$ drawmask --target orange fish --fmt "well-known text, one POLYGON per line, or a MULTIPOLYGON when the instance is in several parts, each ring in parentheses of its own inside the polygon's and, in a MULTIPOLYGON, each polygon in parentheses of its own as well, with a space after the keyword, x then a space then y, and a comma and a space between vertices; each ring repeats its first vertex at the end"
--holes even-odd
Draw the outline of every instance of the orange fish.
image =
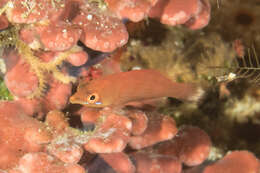
POLYGON ((134 71, 123 72, 105 76, 86 82, 82 81, 79 85, 75 94, 70 97, 70 102, 74 104, 79 104, 84 105, 90 107, 99 107, 114 106, 123 105, 130 102, 163 97, 173 97, 178 99, 191 100, 195 100, 199 98, 202 94, 201 89, 196 86, 192 84, 182 83, 177 83, 172 81, 168 78, 163 75, 159 72, 155 70, 132 70, 134 71))

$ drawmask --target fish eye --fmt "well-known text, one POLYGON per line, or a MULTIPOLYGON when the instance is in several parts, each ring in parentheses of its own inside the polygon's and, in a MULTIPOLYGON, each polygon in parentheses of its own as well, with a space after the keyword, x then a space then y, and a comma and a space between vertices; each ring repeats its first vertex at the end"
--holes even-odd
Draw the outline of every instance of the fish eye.
POLYGON ((89 95, 88 95, 87 99, 88 103, 91 103, 89 104, 97 102, 99 99, 99 97, 97 93, 93 93, 89 95))
POLYGON ((89 99, 91 100, 95 100, 95 95, 91 95, 89 99))

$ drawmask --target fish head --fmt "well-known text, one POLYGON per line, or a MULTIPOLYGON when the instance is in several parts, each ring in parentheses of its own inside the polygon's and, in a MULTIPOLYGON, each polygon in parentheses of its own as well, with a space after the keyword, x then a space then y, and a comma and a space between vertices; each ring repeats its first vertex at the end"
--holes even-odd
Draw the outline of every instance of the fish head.
POLYGON ((70 103, 75 104, 80 104, 84 106, 91 107, 105 107, 109 105, 105 104, 105 101, 102 96, 102 90, 101 90, 96 87, 92 87, 93 85, 89 83, 80 83, 78 87, 76 93, 70 97, 70 103))

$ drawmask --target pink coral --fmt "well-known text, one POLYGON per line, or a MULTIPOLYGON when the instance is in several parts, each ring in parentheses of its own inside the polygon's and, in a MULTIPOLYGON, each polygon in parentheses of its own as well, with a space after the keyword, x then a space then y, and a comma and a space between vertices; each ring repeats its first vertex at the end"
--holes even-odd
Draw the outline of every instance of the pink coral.
POLYGON ((17 168, 14 168, 12 171, 16 173, 61 173, 59 172, 68 173, 72 172, 75 173, 85 173, 85 172, 84 168, 76 164, 65 164, 56 159, 50 155, 47 154, 42 152, 38 152, 34 153, 29 153, 24 155, 19 161, 17 168))
POLYGON ((128 112, 128 116, 132 121, 133 126, 132 129, 132 135, 140 135, 144 133, 144 132, 147 128, 148 124, 148 120, 147 116, 144 112, 140 111, 133 111, 133 110, 128 112))
POLYGON ((138 152, 131 155, 131 156, 134 160, 136 163, 136 168, 138 173, 152 173, 156 172, 165 173, 181 173, 182 167, 181 163, 179 162, 177 158, 169 156, 142 152, 138 152))
POLYGON ((83 154, 83 148, 80 148, 82 147, 76 144, 73 144, 71 140, 70 143, 57 144, 49 145, 49 147, 47 149, 49 153, 50 153, 65 163, 78 163, 81 158, 83 154))
POLYGON ((36 172, 43 173, 69 172, 80 173, 87 171, 94 173, 102 169, 98 165, 107 164, 113 170, 120 173, 149 172, 168 172, 179 173, 182 169, 182 162, 188 165, 200 164, 208 155, 210 141, 203 132, 187 130, 187 137, 179 132, 183 147, 178 154, 162 152, 162 144, 155 150, 150 149, 156 144, 179 139, 175 136, 178 130, 174 121, 171 117, 163 115, 157 112, 145 112, 138 109, 118 108, 91 109, 86 107, 79 111, 83 128, 79 129, 71 127, 67 117, 60 111, 66 107, 73 88, 72 84, 77 82, 78 76, 85 76, 84 80, 89 80, 105 75, 121 71, 118 60, 106 60, 97 67, 86 69, 85 65, 92 57, 85 51, 86 47, 96 51, 111 52, 126 44, 129 36, 125 25, 122 19, 126 18, 134 22, 142 20, 149 16, 159 18, 162 23, 172 25, 183 24, 192 29, 196 29, 206 26, 209 20, 210 6, 207 0, 187 0, 183 1, 175 0, 167 1, 168 5, 163 4, 161 0, 74 0, 23 0, 19 1, 4 0, 0 1, 0 29, 9 34, 6 36, 1 33, 1 53, 6 65, 6 71, 4 80, 9 90, 15 97, 14 101, 0 101, 0 151, 1 155, 0 162, 0 169, 6 170, 10 173, 32 173, 36 172), (194 135, 201 139, 202 143, 188 139, 194 135), (180 12, 185 12, 184 18, 175 20, 180 12), (71 69, 80 69, 78 74, 72 74, 71 69), (97 159, 89 159, 93 154, 97 154, 97 159), (146 170, 147 164, 151 164, 150 169, 146 170), (132 151, 143 149, 143 152, 134 152, 132 151), (188 150, 193 147, 192 151, 188 150))
POLYGON ((73 23, 77 24, 78 26, 82 28, 83 32, 80 39, 86 46, 92 48, 92 49, 101 51, 106 52, 110 52, 114 50, 118 47, 120 47, 127 43, 128 39, 128 34, 124 25, 121 21, 121 20, 115 17, 108 12, 108 11, 96 8, 95 7, 94 5, 90 4, 85 4, 85 5, 81 7, 81 13, 78 15, 73 19, 73 23))
POLYGON ((51 7, 51 3, 49 1, 39 0, 31 0, 27 1, 21 0, 23 1, 8 1, 8 6, 11 8, 7 8, 6 13, 7 16, 9 21, 12 23, 34 23, 44 19, 47 15, 48 11, 45 9, 49 9, 51 7))
POLYGON ((47 113, 45 121, 48 126, 53 130, 55 134, 59 134, 63 133, 66 129, 67 128, 69 127, 69 124, 66 119, 63 113, 59 111, 55 110, 48 112, 48 115, 47 113))
POLYGON ((193 29, 198 29, 203 27, 207 25, 209 21, 210 17, 210 5, 208 0, 159 0, 155 6, 150 10, 149 15, 150 17, 155 18, 159 18, 162 23, 170 25, 185 24, 190 28, 193 29))
MULTIPOLYGON (((124 24, 121 19, 127 18, 133 21, 137 21, 141 20, 148 15, 161 18, 161 22, 172 25, 179 24, 185 24, 194 29, 202 27, 206 25, 209 19, 210 6, 207 0, 187 0, 184 2, 170 0, 166 5, 161 1, 153 0, 127 1, 123 0, 117 1, 94 1, 72 0, 60 1, 25 0, 21 1, 5 1, 1 2, 1 10, 3 14, 1 16, 3 28, 7 27, 8 23, 17 24, 24 24, 13 26, 13 32, 11 45, 15 46, 17 50, 16 55, 13 53, 4 52, 5 62, 8 67, 5 82, 13 94, 19 97, 39 97, 45 95, 48 88, 47 84, 52 83, 46 79, 52 75, 56 79, 66 85, 75 82, 76 78, 60 72, 58 66, 61 66, 64 62, 68 62, 75 66, 81 66, 87 62, 88 58, 87 53, 83 51, 76 45, 79 40, 91 49, 106 52, 111 52, 127 43, 128 39, 128 33, 124 24), (185 19, 178 20, 177 22, 171 22, 172 18, 180 12, 185 12, 185 19), (17 55, 15 63, 11 58, 17 55), (15 67, 10 70, 10 64, 15 67)), ((62 106, 56 107, 61 108, 62 106)))
MULTIPOLYGON (((173 120, 169 117, 161 115, 157 113, 151 113, 133 109, 105 108, 101 109, 85 108, 81 113, 82 120, 85 125, 93 124, 95 128, 90 131, 85 132, 74 129, 69 126, 68 120, 62 112, 56 110, 48 113, 44 124, 27 115, 21 100, 8 102, 1 102, 2 113, 0 117, 2 122, 0 133, 1 137, 5 142, 0 143, 2 155, 7 157, 1 157, 0 162, 1 169, 5 169, 10 168, 11 173, 36 172, 35 171, 44 173, 49 171, 58 172, 84 172, 86 168, 90 173, 100 171, 106 165, 107 168, 102 171, 105 173, 113 170, 124 173, 138 172, 142 173, 163 172, 181 173, 182 169, 182 163, 189 166, 194 166, 202 163, 208 157, 211 141, 205 132, 198 128, 190 126, 182 126, 176 136, 177 129, 173 120), (89 152, 100 154, 95 159, 86 161, 84 168, 78 164, 83 157, 90 157, 89 152), (126 148, 127 144, 138 149, 146 147, 143 151, 129 152, 126 148), (131 140, 136 137, 143 137, 143 140, 138 140, 134 146, 131 140), (83 155, 83 150, 87 151, 86 156, 83 155), (161 142, 154 146, 151 145, 161 142)), ((229 154, 221 160, 205 168, 203 173, 210 173, 222 169, 236 170, 236 164, 244 165, 245 169, 254 171, 259 170, 259 161, 252 154, 245 151, 238 151, 229 154)), ((243 169, 238 169, 243 173, 243 169)))
POLYGON ((123 151, 126 146, 129 139, 130 134, 132 127, 132 122, 128 118, 106 110, 100 112, 96 126, 97 126, 95 132, 97 137, 94 137, 87 142, 84 146, 85 149, 91 152, 100 153, 104 153, 119 152, 123 151))
POLYGON ((211 145, 211 141, 208 135, 202 130, 197 127, 189 126, 183 126, 185 127, 181 127, 176 137, 171 140, 161 144, 157 149, 160 154, 168 155, 172 156, 173 155, 177 157, 184 163, 189 166, 193 166, 201 164, 202 162, 206 160, 209 154, 211 145))
POLYGON ((0 15, 0 30, 7 28, 9 24, 8 20, 5 15, 0 15))
POLYGON ((57 23, 52 23, 46 26, 42 26, 36 27, 36 34, 39 38, 44 48, 49 50, 52 51, 63 51, 71 49, 77 42, 79 39, 82 31, 79 27, 66 22, 59 22, 57 23))
POLYGON ((13 95, 15 95, 19 97, 24 97, 30 95, 33 91, 33 90, 37 88, 38 79, 32 71, 29 71, 29 64, 25 63, 24 60, 19 57, 19 60, 15 66, 9 69, 6 70, 8 70, 5 76, 5 83, 13 95))
POLYGON ((260 163, 258 159, 251 153, 247 151, 233 151, 225 156, 224 158, 209 166, 204 169, 203 173, 219 173, 223 172, 238 173, 248 173, 248 172, 252 173, 256 173, 260 171, 260 163))
POLYGON ((30 152, 42 151, 43 149, 42 144, 48 143, 52 138, 51 134, 48 131, 43 124, 36 120, 26 115, 19 105, 13 102, 1 102, 0 107, 0 123, 1 127, 0 131, 0 135, 1 141, 0 139, 1 150, 0 169, 10 168, 16 164, 20 157, 22 157, 25 153, 30 152))
POLYGON ((121 152, 118 153, 104 154, 99 155, 117 172, 124 173, 134 173, 136 170, 135 166, 133 164, 127 155, 121 152), (118 164, 119 163, 121 164, 118 164))
POLYGON ((142 20, 145 18, 152 7, 158 1, 156 0, 138 0, 140 1, 134 0, 105 0, 108 4, 109 8, 122 19, 122 18, 126 18, 131 20, 132 21, 137 22, 142 20))
POLYGON ((130 146, 135 149, 140 149, 145 147, 150 146, 154 144, 162 141, 171 139, 175 136, 177 132, 177 128, 174 120, 171 118, 170 117, 158 114, 151 114, 149 118, 148 116, 149 122, 147 128, 142 134, 134 136, 131 137, 129 143, 130 146))

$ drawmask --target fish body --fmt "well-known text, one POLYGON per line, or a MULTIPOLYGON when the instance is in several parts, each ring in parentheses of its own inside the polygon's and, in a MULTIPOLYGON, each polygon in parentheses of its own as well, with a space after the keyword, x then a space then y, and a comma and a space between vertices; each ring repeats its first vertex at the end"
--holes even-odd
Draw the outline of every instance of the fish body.
POLYGON ((182 83, 178 83, 174 82, 162 74, 158 71, 154 70, 132 70, 134 71, 123 72, 105 76, 86 82, 80 82, 77 91, 74 95, 70 97, 70 102, 74 104, 80 104, 85 105, 91 107, 102 107, 119 105, 123 105, 130 102, 143 100, 164 97, 173 97, 178 99, 191 100, 195 98, 200 95, 200 91, 197 86, 192 84, 182 83))

